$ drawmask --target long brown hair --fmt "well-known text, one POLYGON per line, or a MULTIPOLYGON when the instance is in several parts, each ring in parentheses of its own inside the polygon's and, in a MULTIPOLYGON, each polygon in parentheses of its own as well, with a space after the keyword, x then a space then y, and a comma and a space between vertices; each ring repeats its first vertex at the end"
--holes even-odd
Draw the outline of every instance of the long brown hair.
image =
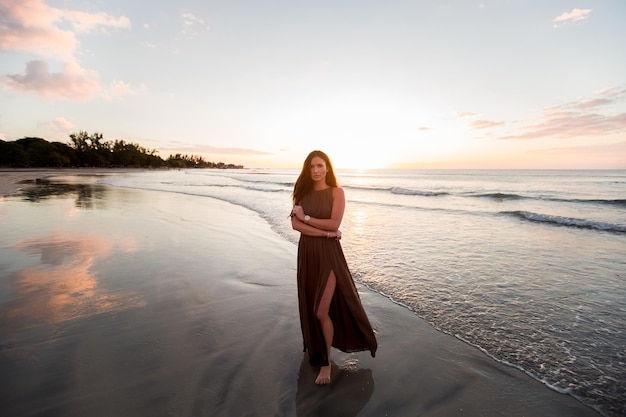
POLYGON ((301 172, 294 186, 294 190, 292 195, 293 203, 298 204, 306 194, 312 190, 314 185, 311 175, 311 165, 313 157, 318 157, 324 160, 327 168, 326 179, 327 185, 337 187, 338 183, 329 157, 323 152, 319 150, 315 150, 310 152, 303 164, 301 172))

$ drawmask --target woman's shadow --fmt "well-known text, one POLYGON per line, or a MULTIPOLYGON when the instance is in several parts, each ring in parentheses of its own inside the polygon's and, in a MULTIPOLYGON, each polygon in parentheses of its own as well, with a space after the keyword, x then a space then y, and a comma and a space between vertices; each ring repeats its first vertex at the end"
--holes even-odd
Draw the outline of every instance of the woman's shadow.
POLYGON ((360 412, 370 399, 374 391, 374 382, 371 369, 359 369, 339 368, 336 364, 331 362, 333 379, 332 384, 325 386, 317 386, 314 381, 319 369, 309 366, 306 354, 301 364, 298 380, 298 389, 296 397, 296 413, 298 417, 319 416, 330 416, 353 417, 360 412))

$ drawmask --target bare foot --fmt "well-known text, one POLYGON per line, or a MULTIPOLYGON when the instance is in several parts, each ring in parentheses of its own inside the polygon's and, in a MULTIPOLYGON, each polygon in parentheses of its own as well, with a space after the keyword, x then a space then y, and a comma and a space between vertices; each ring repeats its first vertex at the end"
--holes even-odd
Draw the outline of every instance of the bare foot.
POLYGON ((315 381, 315 383, 319 385, 323 385, 330 384, 331 382, 331 366, 329 365, 327 366, 322 366, 318 375, 315 381))

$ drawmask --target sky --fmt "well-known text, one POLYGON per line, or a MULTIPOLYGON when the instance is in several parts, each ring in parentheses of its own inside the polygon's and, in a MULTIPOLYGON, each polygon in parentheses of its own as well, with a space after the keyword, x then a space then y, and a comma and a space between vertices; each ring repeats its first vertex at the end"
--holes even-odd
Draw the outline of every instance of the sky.
POLYGON ((0 139, 8 141, 32 136, 67 143, 72 132, 102 133, 105 140, 125 140, 155 151, 163 158, 176 153, 199 155, 209 161, 241 164, 250 168, 299 168, 310 150, 325 150, 336 168, 577 169, 626 169, 626 0, 403 0, 280 0, 216 1, 192 0, 154 0, 147 2, 120 0, 0 0, 0 139))

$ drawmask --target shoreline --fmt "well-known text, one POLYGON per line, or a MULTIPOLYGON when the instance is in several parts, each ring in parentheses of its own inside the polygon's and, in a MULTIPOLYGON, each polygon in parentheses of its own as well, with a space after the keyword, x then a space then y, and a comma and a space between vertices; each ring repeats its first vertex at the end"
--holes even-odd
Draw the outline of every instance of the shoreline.
POLYGON ((47 176, 50 170, 23 169, 0 169, 0 196, 7 196, 15 194, 25 189, 36 185, 36 180, 40 177, 39 173, 47 176))
MULTIPOLYGON (((314 386, 315 370, 308 366, 301 351, 294 280, 296 248, 278 235, 255 212, 217 200, 145 190, 124 190, 109 187, 106 209, 90 212, 95 218, 80 226, 72 239, 81 240, 84 235, 97 235, 102 241, 121 242, 132 239, 132 255, 116 260, 110 271, 101 266, 101 281, 119 292, 127 285, 132 285, 134 295, 127 300, 143 299, 130 310, 73 318, 50 327, 41 325, 43 346, 31 347, 26 341, 10 340, 3 351, 18 356, 2 379, 23 378, 21 363, 29 379, 48 378, 61 352, 77 352, 78 357, 70 357, 71 374, 81 376, 84 385, 69 386, 67 397, 84 396, 71 401, 76 416, 102 405, 110 396, 99 394, 97 389, 110 389, 118 404, 103 404, 119 415, 146 408, 137 415, 159 414, 154 398, 171 398, 167 408, 175 415, 330 415, 334 411, 347 416, 412 415, 435 416, 463 415, 474 416, 510 415, 572 417, 600 416, 597 412, 569 395, 556 392, 518 369, 498 362, 466 342, 437 330, 406 307, 358 283, 363 303, 377 334, 379 350, 375 359, 366 353, 346 354, 333 350, 333 384, 327 388, 314 386), (127 384, 141 388, 133 401, 117 388, 87 379, 90 374, 101 375, 104 381, 127 384), (18 360, 32 349, 40 349, 37 354, 39 365, 18 360), (117 283, 117 274, 134 277, 131 282, 117 283), (136 361, 133 373, 121 366, 136 361), (143 368, 146 356, 152 359, 143 368), (171 219, 185 219, 182 224, 171 219)), ((120 173, 109 170, 76 170, 35 170, 35 174, 42 176, 120 173)), ((57 236, 66 233, 70 226, 53 220, 47 227, 57 236)), ((51 208, 63 203, 50 200, 50 208, 40 204, 34 209, 59 216, 51 208)), ((27 229, 49 246, 49 233, 27 229)), ((76 258, 104 256, 105 251, 94 249, 94 253, 79 253, 76 258)), ((106 299, 109 307, 117 299, 109 295, 106 299)), ((15 206, 30 207, 26 202, 14 202, 15 206)), ((47 397, 46 405, 59 400, 47 397)), ((32 171, 19 173, 33 178, 32 171)), ((18 306, 27 301, 14 300, 18 306)), ((18 395, 25 399, 34 395, 18 395)))

